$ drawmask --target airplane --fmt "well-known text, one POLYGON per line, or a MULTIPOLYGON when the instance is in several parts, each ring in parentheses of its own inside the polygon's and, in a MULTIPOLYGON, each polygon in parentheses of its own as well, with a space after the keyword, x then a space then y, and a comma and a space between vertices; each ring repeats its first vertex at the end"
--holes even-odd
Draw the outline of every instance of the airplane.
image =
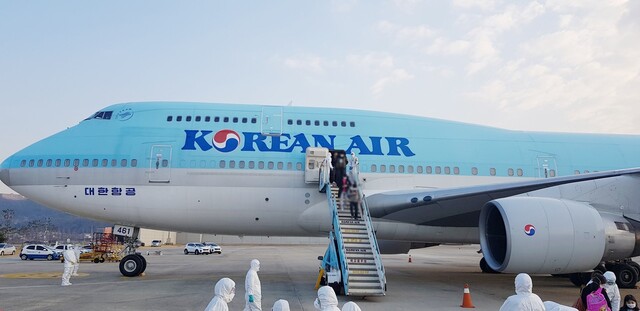
MULTIPOLYGON (((516 131, 416 116, 348 109, 258 105, 178 102, 138 102, 110 105, 69 128, 33 144, 7 158, 0 166, 0 180, 17 192, 45 206, 76 215, 115 223, 131 237, 140 228, 233 235, 325 237, 332 229, 332 215, 328 210, 327 195, 318 189, 319 162, 309 159, 309 150, 320 149, 358 156, 359 181, 381 253, 406 253, 412 249, 447 243, 480 244, 483 257, 479 265, 486 272, 569 274, 574 282, 583 282, 587 271, 595 269, 615 271, 620 287, 635 287, 640 266, 630 259, 640 253, 640 135, 577 134, 516 131)), ((147 262, 134 255, 123 260, 129 276, 140 274, 147 262), (143 266, 133 272, 126 265, 143 266)))

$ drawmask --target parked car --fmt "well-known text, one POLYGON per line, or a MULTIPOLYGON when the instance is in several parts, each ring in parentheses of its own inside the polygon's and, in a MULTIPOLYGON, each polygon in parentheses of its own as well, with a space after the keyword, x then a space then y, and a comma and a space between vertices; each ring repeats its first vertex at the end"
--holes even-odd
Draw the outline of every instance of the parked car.
POLYGON ((211 242, 205 242, 202 244, 210 247, 210 253, 215 253, 222 254, 221 247, 215 243, 211 242))
POLYGON ((48 246, 40 244, 28 244, 22 248, 20 254, 20 258, 23 260, 43 259, 52 260, 59 260, 61 255, 58 251, 48 246))
POLYGON ((190 253, 194 253, 195 255, 204 254, 210 254, 210 247, 202 244, 200 243, 193 242, 185 244, 184 253, 186 255, 190 253))
POLYGON ((16 250, 15 246, 7 243, 0 243, 0 256, 4 256, 6 254, 14 255, 16 251, 16 250))
MULTIPOLYGON (((55 246, 56 251, 57 251, 60 253, 62 253, 70 247, 74 247, 74 245, 70 244, 62 244, 55 246)), ((80 247, 80 252, 81 254, 86 253, 91 251, 91 248, 87 249, 80 247)))
POLYGON ((162 243, 161 244, 161 240, 153 240, 151 243, 151 247, 160 247, 162 243))

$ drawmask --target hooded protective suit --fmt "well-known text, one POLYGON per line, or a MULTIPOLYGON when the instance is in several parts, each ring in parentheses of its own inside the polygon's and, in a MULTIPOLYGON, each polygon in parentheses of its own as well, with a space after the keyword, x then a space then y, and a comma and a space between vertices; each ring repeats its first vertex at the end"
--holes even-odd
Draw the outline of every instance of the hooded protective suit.
POLYGON ((578 310, 572 307, 562 305, 552 301, 545 301, 544 304, 546 311, 578 311, 578 310))
POLYGON ((205 311, 229 311, 227 303, 231 302, 235 295, 235 282, 228 278, 222 278, 215 284, 214 290, 215 296, 210 302, 205 309, 205 311))
POLYGON ((506 299, 499 311, 544 311, 545 307, 538 295, 532 293, 532 280, 528 274, 524 273, 519 273, 515 279, 515 289, 516 295, 512 295, 506 299))
POLYGON ((77 262, 77 260, 75 256, 75 254, 72 248, 69 248, 63 252, 64 262, 64 270, 62 276, 62 280, 61 285, 64 286, 73 285, 69 281, 70 278, 74 267, 77 262))
POLYGON ((318 298, 315 299, 314 305, 317 310, 324 311, 340 311, 340 308, 338 308, 338 301, 335 293, 333 289, 329 286, 323 286, 318 289, 318 298))
POLYGON ((342 308, 342 311, 361 311, 360 307, 355 303, 353 302, 348 302, 344 304, 342 308))
POLYGON ((620 310, 620 304, 621 298, 620 294, 619 289, 616 283, 616 277, 614 273, 610 271, 604 272, 604 276, 607 282, 605 283, 604 288, 611 302, 612 310, 620 310))
POLYGON ((76 262, 74 265, 73 269, 72 276, 76 276, 80 275, 78 273, 80 258, 81 251, 80 250, 80 246, 77 245, 73 247, 74 255, 75 253, 76 262))
POLYGON ((283 299, 281 299, 277 301, 273 304, 272 311, 290 311, 290 309, 288 301, 283 299))
POLYGON ((246 303, 245 306, 244 311, 261 311, 261 286, 259 278, 257 272, 259 271, 260 263, 256 258, 251 261, 251 267, 248 271, 246 275, 245 282, 245 299, 246 303))

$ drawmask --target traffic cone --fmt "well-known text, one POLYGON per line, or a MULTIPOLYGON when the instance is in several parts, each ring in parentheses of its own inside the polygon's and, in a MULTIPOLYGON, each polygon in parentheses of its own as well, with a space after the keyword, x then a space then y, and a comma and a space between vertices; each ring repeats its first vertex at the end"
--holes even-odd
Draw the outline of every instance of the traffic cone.
POLYGON ((411 255, 409 255, 408 262, 411 263, 412 261, 411 255))
POLYGON ((464 291, 462 305, 459 307, 466 308, 476 308, 473 305, 472 301, 468 284, 465 284, 464 287, 464 291))

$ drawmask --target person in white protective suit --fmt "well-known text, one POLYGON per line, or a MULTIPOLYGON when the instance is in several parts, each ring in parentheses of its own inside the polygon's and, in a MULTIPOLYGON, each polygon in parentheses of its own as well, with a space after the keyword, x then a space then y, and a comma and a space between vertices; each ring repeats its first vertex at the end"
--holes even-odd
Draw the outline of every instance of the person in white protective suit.
POLYGON ((336 295, 333 289, 329 286, 323 286, 318 289, 317 295, 319 295, 314 302, 314 306, 317 310, 324 311, 340 311, 340 308, 338 306, 338 300, 336 295))
POLYGON ((77 245, 73 247, 74 255, 75 253, 76 262, 74 265, 73 269, 72 276, 79 276, 78 272, 80 260, 80 253, 81 255, 80 247, 81 246, 77 245))
POLYGON ((552 301, 546 301, 544 302, 545 310, 548 311, 578 311, 577 309, 569 306, 562 305, 552 301))
POLYGON ((515 289, 516 295, 513 295, 507 298, 500 309, 500 311, 545 311, 545 307, 540 297, 532 292, 532 279, 527 273, 519 273, 515 279, 515 289))
POLYGON ((228 278, 221 278, 216 284, 214 288, 214 293, 215 295, 205 309, 205 311, 228 311, 228 303, 230 303, 235 295, 235 282, 228 278))
POLYGON ((251 266, 246 275, 245 282, 245 300, 246 302, 245 306, 244 311, 261 311, 261 286, 259 278, 257 273, 260 267, 260 262, 256 259, 251 260, 251 266))
POLYGON ((614 273, 610 271, 606 271, 604 274, 606 281, 604 288, 611 302, 612 310, 620 310, 620 304, 621 298, 620 294, 619 289, 616 283, 616 277, 614 273))
POLYGON ((75 254, 72 248, 68 248, 63 252, 64 262, 64 270, 62 275, 62 279, 61 286, 68 286, 73 284, 69 281, 75 265, 77 261, 75 254))
POLYGON ((361 311, 360 307, 354 302, 350 302, 352 301, 345 303, 342 308, 342 311, 361 311))
POLYGON ((288 301, 283 299, 280 299, 275 302, 271 310, 274 311, 290 311, 290 309, 288 301))

